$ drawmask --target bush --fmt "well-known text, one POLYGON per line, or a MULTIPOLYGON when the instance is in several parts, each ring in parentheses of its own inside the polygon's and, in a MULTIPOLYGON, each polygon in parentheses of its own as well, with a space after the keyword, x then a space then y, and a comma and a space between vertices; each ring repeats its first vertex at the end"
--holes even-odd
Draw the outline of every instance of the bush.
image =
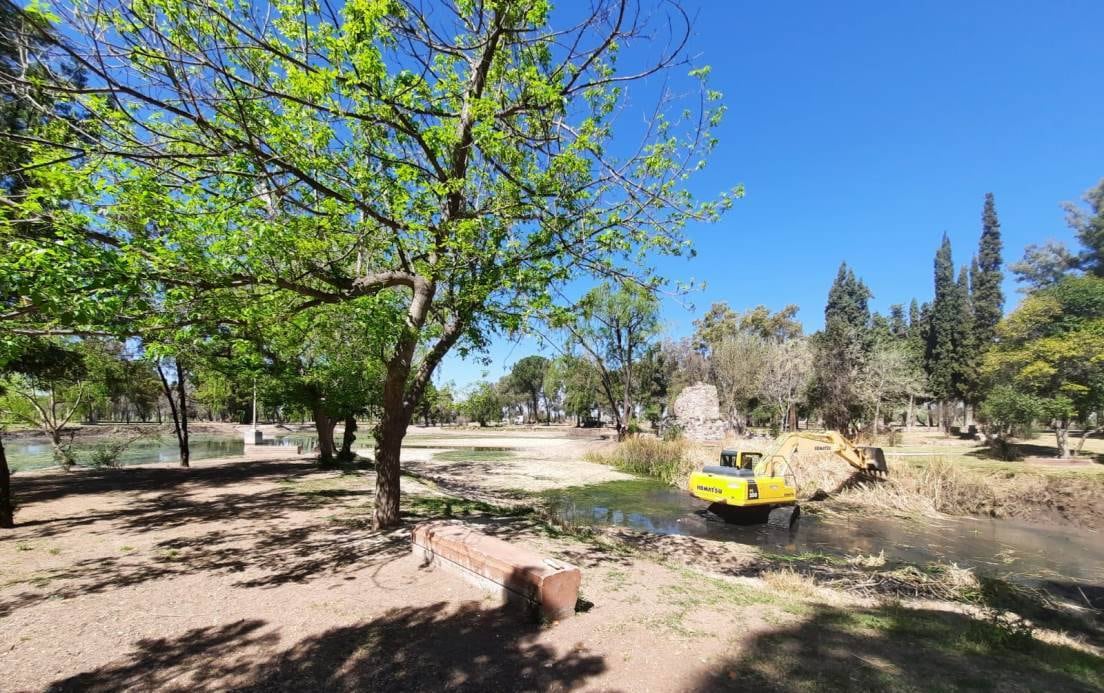
POLYGON ((88 463, 92 467, 99 469, 104 468, 116 468, 120 466, 119 459, 124 451, 143 436, 139 434, 120 440, 97 443, 91 452, 88 463))
POLYGON ((676 423, 668 423, 664 425, 663 430, 662 439, 669 442, 681 440, 684 432, 682 426, 676 423))
POLYGON ((668 483, 679 482, 699 466, 696 462, 693 447, 684 439, 664 440, 648 436, 633 436, 620 443, 612 451, 588 453, 587 459, 593 462, 610 465, 621 471, 656 478, 668 483))

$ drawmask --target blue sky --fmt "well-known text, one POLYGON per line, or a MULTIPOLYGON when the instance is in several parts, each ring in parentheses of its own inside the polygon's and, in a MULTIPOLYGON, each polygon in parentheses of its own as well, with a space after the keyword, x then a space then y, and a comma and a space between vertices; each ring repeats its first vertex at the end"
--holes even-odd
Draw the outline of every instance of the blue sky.
MULTIPOLYGON (((722 143, 693 189, 705 197, 743 182, 747 195, 717 224, 689 228, 699 255, 694 260, 661 258, 656 269, 668 278, 706 282, 706 289, 688 297, 695 311, 668 299, 663 308, 664 325, 671 338, 691 333, 693 320, 716 301, 726 301, 738 311, 762 303, 774 309, 795 302, 808 332, 820 328, 826 293, 841 261, 847 261, 874 291, 873 309, 932 295, 932 259, 944 230, 951 236, 956 263, 967 263, 976 249, 984 193, 994 192, 1002 225, 1005 263, 1020 259, 1025 245, 1051 239, 1071 241, 1059 202, 1077 199, 1104 175, 1104 91, 1099 86, 1104 63, 1104 2, 1086 0, 930 2, 793 2, 743 3, 689 0, 686 5, 696 16, 692 48, 698 63, 712 65, 711 86, 724 91, 728 114, 718 133, 722 143)), ((516 344, 501 339, 488 352, 489 365, 452 356, 443 364, 437 380, 463 386, 481 378, 497 379, 518 359, 538 350, 530 340, 516 344)), ((1006 280, 1006 311, 1020 298, 1010 277, 1006 280)))

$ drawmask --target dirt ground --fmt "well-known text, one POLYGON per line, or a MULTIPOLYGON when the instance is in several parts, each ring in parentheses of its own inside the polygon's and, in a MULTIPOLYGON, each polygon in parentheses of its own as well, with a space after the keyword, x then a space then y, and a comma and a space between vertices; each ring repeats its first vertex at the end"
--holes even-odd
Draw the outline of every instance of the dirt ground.
POLYGON ((503 490, 592 483, 622 476, 579 459, 588 448, 609 444, 591 432, 536 431, 499 436, 478 432, 413 432, 406 465, 434 480, 403 479, 405 529, 381 533, 370 529, 374 477, 371 471, 320 472, 310 460, 204 460, 187 470, 166 466, 17 474, 14 480, 19 503, 18 529, 0 535, 0 687, 3 691, 246 690, 745 690, 925 690, 934 687, 1003 690, 1095 690, 1104 684, 1101 641, 1051 632, 1026 655, 1001 643, 1002 630, 952 605, 886 601, 819 588, 791 573, 764 573, 754 549, 685 538, 627 534, 615 539, 564 534, 532 517, 457 498, 464 487, 503 490), (411 554, 408 524, 447 513, 478 528, 580 566, 584 574, 579 614, 556 624, 536 624, 453 575, 427 568, 411 554), (432 450, 513 447, 517 461, 450 461, 433 457, 432 450), (525 485, 526 468, 542 470, 525 485))

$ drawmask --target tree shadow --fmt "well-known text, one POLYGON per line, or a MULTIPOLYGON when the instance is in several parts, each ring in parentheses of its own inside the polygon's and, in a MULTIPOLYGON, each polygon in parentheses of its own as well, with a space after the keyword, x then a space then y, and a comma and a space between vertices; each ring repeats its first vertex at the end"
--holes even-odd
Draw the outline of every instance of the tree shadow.
POLYGON ((1068 646, 1044 643, 987 620, 979 620, 960 613, 893 606, 845 610, 819 604, 798 623, 756 635, 741 648, 739 655, 711 666, 692 688, 701 691, 740 690, 789 691, 822 690, 861 691, 891 690, 1008 690, 1091 691, 1104 684, 1104 659, 1068 646))
POLYGON ((52 693, 87 691, 128 691, 134 689, 150 690, 181 685, 177 679, 185 675, 188 680, 187 688, 217 688, 225 682, 249 677, 257 666, 256 662, 245 654, 249 648, 273 647, 280 639, 275 632, 259 632, 267 624, 261 620, 250 619, 223 625, 192 629, 174 638, 140 639, 125 660, 53 682, 45 689, 52 693))
POLYGON ((151 581, 195 573, 242 574, 235 586, 266 587, 380 567, 409 553, 409 530, 378 532, 362 524, 355 525, 302 513, 332 504, 339 506, 372 494, 369 489, 317 489, 285 484, 255 491, 239 491, 224 487, 234 482, 288 480, 318 471, 305 463, 263 465, 245 463, 206 469, 199 479, 187 473, 98 476, 97 485, 109 499, 117 493, 125 503, 74 515, 23 523, 18 530, 21 541, 46 539, 78 530, 84 535, 105 535, 119 540, 152 532, 169 533, 169 537, 136 550, 124 546, 122 553, 90 557, 26 577, 24 589, 0 601, 0 618, 48 599, 67 599, 90 593, 103 593, 151 581))
POLYGON ((235 587, 269 587, 290 583, 304 583, 320 577, 340 575, 371 568, 376 572, 385 565, 410 553, 409 529, 348 533, 340 525, 328 524, 291 528, 276 526, 261 530, 247 526, 239 529, 210 531, 200 535, 167 539, 157 543, 144 553, 88 558, 37 576, 27 589, 0 603, 0 619, 20 609, 34 606, 46 600, 69 599, 84 595, 109 592, 156 580, 207 572, 218 574, 242 574, 235 587))
POLYGON ((157 689, 169 686, 185 690, 230 688, 243 691, 365 690, 380 691, 461 690, 564 690, 578 687, 606 670, 604 659, 578 648, 559 655, 553 647, 539 641, 541 626, 521 619, 512 605, 484 609, 478 602, 465 602, 454 610, 445 601, 420 607, 394 609, 377 618, 311 635, 279 653, 270 652, 278 633, 264 630, 265 622, 253 621, 192 630, 171 639, 141 640, 125 659, 52 683, 48 691, 120 691, 157 689))
POLYGON ((213 488, 250 480, 261 481, 317 472, 319 468, 309 460, 284 460, 254 460, 188 468, 176 467, 125 467, 110 469, 75 469, 65 473, 14 474, 12 478, 12 493, 22 507, 77 495, 94 495, 121 491, 148 492, 162 491, 193 483, 213 488))

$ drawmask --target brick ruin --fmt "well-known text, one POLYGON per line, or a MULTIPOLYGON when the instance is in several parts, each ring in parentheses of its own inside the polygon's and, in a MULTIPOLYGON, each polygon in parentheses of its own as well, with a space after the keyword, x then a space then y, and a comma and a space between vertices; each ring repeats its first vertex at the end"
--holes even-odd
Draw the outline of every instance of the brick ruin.
POLYGON ((665 424, 678 427, 686 438, 697 441, 719 441, 723 439, 728 428, 727 422, 721 417, 716 386, 700 382, 683 389, 672 403, 669 416, 665 424))

